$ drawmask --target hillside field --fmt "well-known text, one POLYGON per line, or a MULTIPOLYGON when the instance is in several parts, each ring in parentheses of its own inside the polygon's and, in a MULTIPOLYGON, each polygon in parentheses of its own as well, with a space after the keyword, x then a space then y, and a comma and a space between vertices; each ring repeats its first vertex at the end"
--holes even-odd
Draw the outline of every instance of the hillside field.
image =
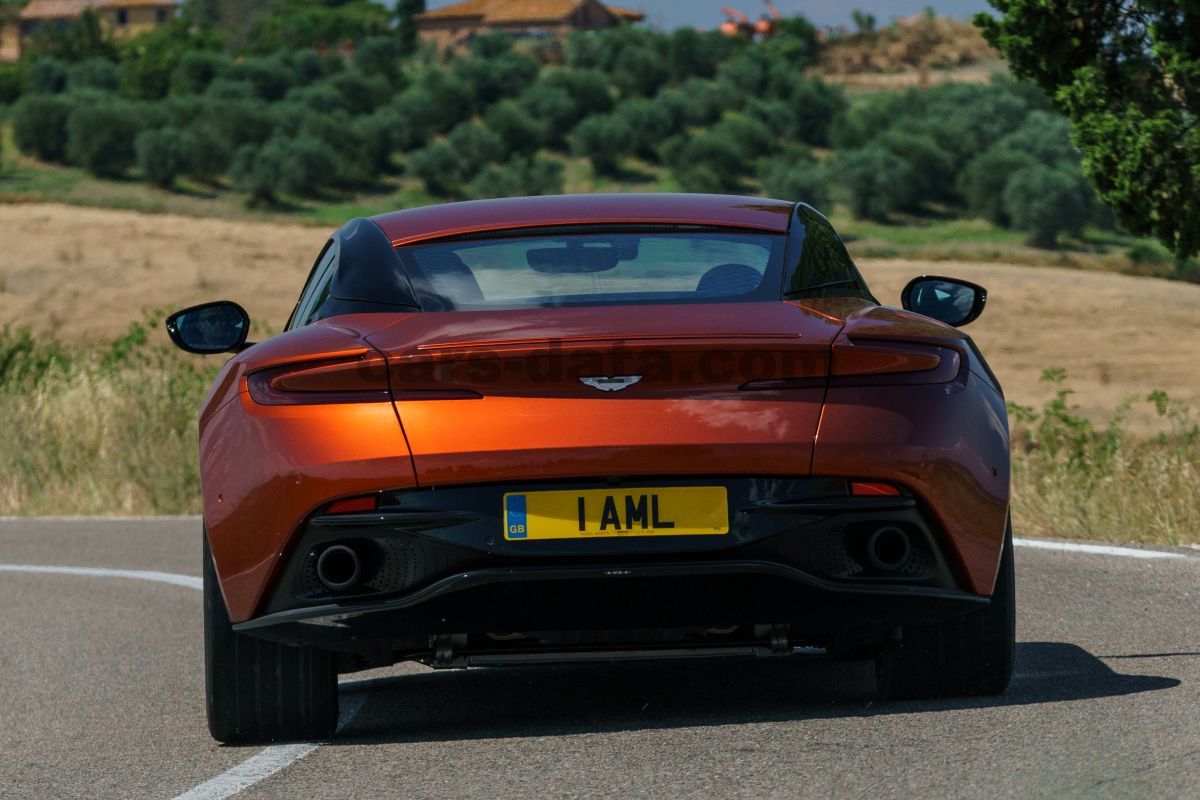
MULTIPOLYGON (((264 332, 280 330, 329 228, 35 204, 0 206, 0 320, 10 326, 27 326, 41 338, 52 337, 73 345, 106 344, 147 312, 163 312, 207 299, 228 298, 243 303, 264 332)), ((1083 414, 1101 422, 1128 396, 1161 390, 1193 407, 1200 407, 1200 285, 1108 273, 1040 266, 867 258, 858 261, 874 292, 885 303, 896 303, 903 284, 917 274, 946 274, 980 282, 989 289, 989 309, 970 329, 1004 384, 1010 401, 1039 406, 1054 390, 1039 379, 1046 368, 1065 368, 1083 414)), ((1150 428, 1150 411, 1134 409, 1134 428, 1150 428)))

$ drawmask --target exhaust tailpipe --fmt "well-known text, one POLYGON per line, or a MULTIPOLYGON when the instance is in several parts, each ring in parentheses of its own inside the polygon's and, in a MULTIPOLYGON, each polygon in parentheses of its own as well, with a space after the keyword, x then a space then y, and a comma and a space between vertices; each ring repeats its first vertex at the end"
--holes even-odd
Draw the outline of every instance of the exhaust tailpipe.
POLYGON ((867 542, 867 557, 872 567, 883 572, 895 572, 903 568, 908 562, 912 553, 912 546, 907 532, 897 526, 882 526, 871 534, 867 542))
POLYGON ((316 574, 323 587, 332 591, 339 591, 349 588, 358 582, 362 568, 358 553, 352 548, 345 545, 335 544, 322 551, 316 564, 316 574))

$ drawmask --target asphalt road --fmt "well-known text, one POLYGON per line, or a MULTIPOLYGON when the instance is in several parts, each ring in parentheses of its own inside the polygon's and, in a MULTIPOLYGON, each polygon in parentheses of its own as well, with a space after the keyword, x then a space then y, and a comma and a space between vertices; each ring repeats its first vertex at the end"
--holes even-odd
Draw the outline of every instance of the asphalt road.
MULTIPOLYGON (((1155 560, 1021 547, 1017 552, 1019 610, 1017 676, 1006 697, 971 701, 884 704, 877 701, 868 663, 809 660, 596 666, 441 672, 410 666, 361 675, 343 685, 343 724, 336 739, 320 747, 224 748, 209 740, 204 723, 200 593, 191 586, 92 574, 33 574, 0 570, 0 798, 98 797, 171 798, 194 789, 192 797, 284 798, 631 797, 1200 797, 1200 553, 1155 560)), ((52 565, 199 575, 199 523, 192 519, 122 521, 0 521, 0 564, 52 565)))

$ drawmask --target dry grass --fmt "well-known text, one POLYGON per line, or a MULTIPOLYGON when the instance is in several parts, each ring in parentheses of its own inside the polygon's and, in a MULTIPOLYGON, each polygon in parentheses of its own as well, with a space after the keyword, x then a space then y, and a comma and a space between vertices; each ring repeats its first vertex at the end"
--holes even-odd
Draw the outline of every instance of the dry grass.
POLYGON ((113 514, 196 513, 199 508, 196 413, 215 375, 217 364, 181 359, 161 345, 148 344, 143 326, 133 326, 131 333, 100 349, 78 354, 6 329, 0 337, 0 514, 113 514))
POLYGON ((176 308, 220 296, 241 301, 255 318, 279 326, 287 318, 314 259, 330 230, 299 225, 271 224, 52 205, 0 205, 0 279, 6 290, 0 293, 0 322, 30 327, 37 335, 51 335, 68 343, 105 343, 125 331, 131 320, 141 319, 143 308, 176 308))
POLYGON ((1200 541, 1200 494, 1195 490, 1200 477, 1200 427, 1189 409, 1159 391, 1135 397, 1118 407, 1106 424, 1098 426, 1081 417, 1071 401, 1072 392, 1065 387, 1066 372, 1049 369, 1046 382, 1055 387, 1055 396, 1039 410, 1009 404, 1014 427, 1013 450, 1013 523, 1022 533, 1062 537, 1181 544, 1200 541), (1130 435, 1124 420, 1129 410, 1148 405, 1163 424, 1164 432, 1152 437, 1130 435))
MULTIPOLYGON (((1092 271, 996 264, 862 259, 859 264, 877 297, 884 303, 897 303, 901 288, 911 277, 921 274, 951 275, 978 282, 990 290, 987 311, 968 329, 1000 379, 1010 401, 1037 407, 1053 397, 1055 389, 1041 379, 1046 368, 1063 368, 1069 374, 1082 417, 1102 425, 1125 399, 1159 390, 1192 407, 1200 407, 1200 285, 1092 271)), ((1138 435, 1162 431, 1163 422, 1151 407, 1141 404, 1130 411, 1127 426, 1138 435)))
POLYGON ((982 62, 999 63, 999 55, 985 40, 973 24, 962 20, 918 14, 870 34, 859 34, 831 39, 822 48, 816 70, 823 74, 832 77, 878 73, 911 73, 917 75, 919 83, 924 84, 930 73, 975 65, 982 62))
MULTIPOLYGON (((169 310, 209 299, 228 298, 244 304, 263 331, 279 330, 287 317, 314 258, 329 231, 325 228, 186 217, 49 205, 0 205, 0 286, 0 324, 29 327, 39 337, 51 337, 71 346, 108 344, 148 309, 169 310)), ((950 274, 977 281, 990 288, 989 310, 971 328, 1014 402, 1037 406, 1054 394, 1040 379, 1045 367, 1067 368, 1085 417, 1101 423, 1126 397, 1160 389, 1194 407, 1200 407, 1200 286, 1084 270, 966 262, 859 258, 871 286, 883 303, 896 303, 905 281, 918 274, 950 274)), ((1157 419, 1145 408, 1132 413, 1134 430, 1149 431, 1157 419)), ((156 329, 151 341, 163 341, 156 329)))
MULTIPOLYGON (((145 308, 170 308, 218 296, 242 301, 266 330, 280 328, 327 231, 315 228, 49 206, 0 206, 0 322, 36 330, 37 336, 0 335, 0 514, 139 513, 195 512, 198 506, 195 413, 218 365, 178 356, 165 345, 159 322, 129 329, 145 308)), ((1016 523, 1022 532, 1173 543, 1200 540, 1200 494, 1195 491, 1200 450, 1186 416, 1159 412, 1200 404, 1200 285, 1062 268, 938 261, 859 259, 866 277, 881 301, 895 303, 903 283, 916 274, 949 274, 980 282, 990 289, 989 309, 971 329, 1015 404, 1028 407, 1015 416, 1014 486, 1016 523), (1066 368, 1075 394, 1060 399, 1060 386, 1041 380, 1047 367, 1066 368), (1174 401, 1138 402, 1112 426, 1113 413, 1130 397, 1145 398, 1160 390, 1174 401)))

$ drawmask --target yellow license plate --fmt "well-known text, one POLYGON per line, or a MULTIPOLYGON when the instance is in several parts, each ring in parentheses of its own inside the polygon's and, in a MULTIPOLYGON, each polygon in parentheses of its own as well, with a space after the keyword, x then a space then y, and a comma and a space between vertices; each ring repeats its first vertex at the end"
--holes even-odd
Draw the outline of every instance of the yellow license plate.
POLYGON ((512 540, 699 535, 723 535, 729 531, 727 497, 725 487, 682 487, 544 491, 504 494, 505 539, 512 540))

